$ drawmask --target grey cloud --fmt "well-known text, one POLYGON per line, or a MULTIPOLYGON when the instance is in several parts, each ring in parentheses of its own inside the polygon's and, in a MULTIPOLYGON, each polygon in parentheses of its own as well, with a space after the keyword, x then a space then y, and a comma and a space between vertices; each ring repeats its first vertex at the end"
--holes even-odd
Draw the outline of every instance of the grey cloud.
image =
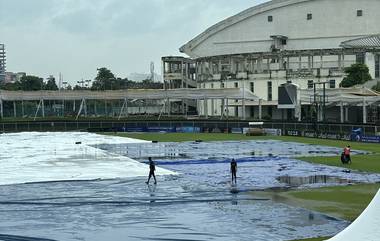
POLYGON ((160 65, 160 57, 164 55, 177 55, 179 47, 212 25, 225 18, 265 0, 129 0, 0 0, 0 42, 5 43, 7 47, 8 58, 7 65, 9 71, 25 71, 42 76, 62 72, 68 81, 94 77, 97 67, 104 66, 108 67, 121 77, 133 72, 149 72, 149 61, 155 61, 158 70, 160 65), (32 62, 23 56, 33 56, 32 62))

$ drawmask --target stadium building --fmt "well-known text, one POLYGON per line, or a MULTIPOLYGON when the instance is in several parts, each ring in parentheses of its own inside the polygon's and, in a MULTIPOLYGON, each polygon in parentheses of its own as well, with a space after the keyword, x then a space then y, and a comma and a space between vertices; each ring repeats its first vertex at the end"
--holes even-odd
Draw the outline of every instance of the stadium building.
MULTIPOLYGON (((244 118, 282 120, 287 119, 309 120, 320 108, 318 121, 345 122, 375 122, 379 120, 379 94, 366 88, 338 89, 345 75, 344 68, 356 63, 363 63, 368 66, 373 79, 380 78, 380 13, 380 0, 274 0, 248 9, 212 26, 180 48, 181 52, 187 54, 194 63, 196 87, 202 89, 246 88, 257 96, 260 101, 246 101, 231 99, 198 101, 198 111, 206 116, 227 116, 244 118), (298 98, 299 110, 295 107, 288 109, 278 108, 278 88, 287 83, 293 83, 299 90, 298 98)), ((186 67, 185 71, 191 71, 191 67, 186 67)), ((166 70, 166 74, 170 77, 170 71, 166 70)), ((184 70, 179 70, 182 76, 184 70)), ((168 65, 168 58, 164 64, 168 65)), ((183 78, 186 82, 188 78, 183 78)))

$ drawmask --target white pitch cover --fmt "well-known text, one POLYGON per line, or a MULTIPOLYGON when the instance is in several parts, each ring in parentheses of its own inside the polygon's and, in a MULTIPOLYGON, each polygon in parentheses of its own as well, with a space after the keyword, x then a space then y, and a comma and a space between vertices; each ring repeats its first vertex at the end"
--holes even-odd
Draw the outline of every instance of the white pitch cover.
POLYGON ((360 216, 348 227, 343 231, 328 241, 380 241, 380 189, 379 191, 370 204, 360 216))

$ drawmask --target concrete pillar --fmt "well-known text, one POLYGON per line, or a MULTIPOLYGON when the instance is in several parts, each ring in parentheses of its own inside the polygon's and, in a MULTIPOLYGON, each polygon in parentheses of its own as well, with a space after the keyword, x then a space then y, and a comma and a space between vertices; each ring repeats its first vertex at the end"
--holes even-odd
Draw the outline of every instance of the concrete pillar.
POLYGON ((4 118, 3 109, 3 102, 1 98, 0 101, 0 117, 3 118, 4 118))
POLYGON ((320 61, 320 67, 322 70, 323 66, 323 55, 321 52, 320 61))
POLYGON ((246 104, 245 100, 246 102, 245 98, 243 98, 242 103, 242 107, 243 109, 242 110, 243 120, 246 120, 246 104))
POLYGON ((43 107, 45 107, 43 98, 41 101, 41 102, 42 117, 45 117, 45 108, 43 107))
POLYGON ((310 72, 312 69, 312 59, 310 55, 308 57, 308 68, 310 72))
POLYGON ((95 100, 94 103, 94 112, 96 118, 97 116, 97 100, 95 100))
POLYGON ((126 97, 125 102, 125 116, 128 117, 129 116, 128 109, 128 100, 126 97))
POLYGON ((257 65, 258 73, 262 73, 263 71, 262 64, 263 66, 263 58, 261 55, 257 60, 257 65))
POLYGON ((167 98, 168 111, 168 115, 170 118, 171 114, 171 107, 170 98, 167 98))
POLYGON ((221 99, 221 119, 224 117, 225 113, 225 99, 221 99))
POLYGON ((344 108, 343 103, 341 100, 340 107, 340 119, 341 123, 342 123, 346 122, 344 120, 344 108))
POLYGON ((259 120, 262 120, 262 99, 259 99, 259 120))
POLYGON ((65 117, 65 100, 62 100, 62 117, 65 117))
POLYGON ((342 55, 339 54, 338 57, 338 66, 339 70, 342 70, 342 55))
POLYGON ((13 101, 14 117, 16 118, 17 116, 16 103, 16 101, 13 101))
POLYGON ((299 59, 299 61, 298 66, 299 64, 298 68, 299 72, 302 68, 302 57, 300 54, 299 59))
POLYGON ((24 109, 24 101, 21 101, 21 105, 22 115, 23 118, 25 116, 24 109))
POLYGON ((213 98, 211 101, 211 116, 214 116, 215 114, 215 101, 213 98))
MULTIPOLYGON (((108 115, 107 110, 107 102, 108 101, 104 100, 104 115, 107 116, 108 116, 107 113, 108 115)), ((139 109, 140 111, 140 108, 139 109)), ((139 112, 139 114, 140 114, 140 113, 139 112)))
POLYGON ((372 78, 375 78, 375 55, 372 53, 366 53, 365 56, 365 63, 368 67, 369 68, 369 72, 372 78))
POLYGON ((224 99, 225 104, 226 114, 227 119, 228 119, 230 115, 229 108, 229 99, 227 98, 224 99))
POLYGON ((208 101, 206 97, 204 100, 204 115, 207 119, 209 117, 208 110, 208 101))
POLYGON ((345 109, 345 122, 349 122, 349 106, 346 106, 345 109))
POLYGON ((83 105, 85 117, 87 117, 87 103, 86 99, 83 99, 83 105))
POLYGON ((365 100, 365 98, 363 98, 363 124, 366 124, 367 122, 367 104, 365 100))

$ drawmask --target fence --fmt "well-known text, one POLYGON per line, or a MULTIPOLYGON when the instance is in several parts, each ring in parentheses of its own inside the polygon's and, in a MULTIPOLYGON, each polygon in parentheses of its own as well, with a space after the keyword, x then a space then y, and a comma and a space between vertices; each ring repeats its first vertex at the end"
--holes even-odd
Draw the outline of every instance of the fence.
MULTIPOLYGON (((249 127, 249 122, 245 121, 215 121, 195 120, 173 121, 152 121, 148 120, 118 121, 117 120, 113 121, 92 120, 90 121, 22 121, 0 122, 0 132, 4 133, 11 132, 49 131, 53 132, 58 131, 91 131, 95 132, 114 131, 143 131, 149 129, 156 131, 162 131, 172 129, 188 127, 197 127, 202 131, 206 131, 210 132, 214 131, 229 132, 233 129, 240 128, 245 128, 249 127)), ((264 122, 264 128, 281 129, 283 134, 290 135, 297 135, 301 132, 312 132, 332 134, 350 134, 353 129, 362 128, 364 135, 374 135, 378 134, 380 130, 380 126, 372 125, 342 124, 301 123, 271 122, 264 122)))

